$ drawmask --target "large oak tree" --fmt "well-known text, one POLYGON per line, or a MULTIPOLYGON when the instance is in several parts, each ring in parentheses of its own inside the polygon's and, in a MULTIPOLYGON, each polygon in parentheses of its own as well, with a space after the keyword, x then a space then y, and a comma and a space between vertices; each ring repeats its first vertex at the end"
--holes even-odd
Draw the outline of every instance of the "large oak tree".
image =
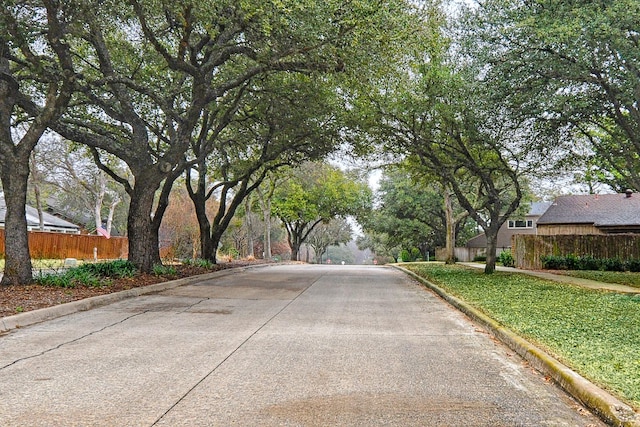
POLYGON ((77 87, 79 94, 72 106, 52 128, 69 139, 92 147, 96 163, 127 189, 131 200, 128 223, 129 259, 145 272, 159 261, 157 233, 173 181, 191 164, 203 162, 215 145, 211 144, 191 158, 187 155, 194 139, 210 131, 219 132, 231 122, 234 108, 245 86, 255 77, 278 72, 327 72, 343 69, 346 59, 344 49, 357 43, 375 21, 381 29, 381 16, 404 2, 389 2, 393 7, 380 9, 368 3, 255 1, 251 2, 221 1, 179 2, 123 0, 110 3, 84 2, 77 7, 78 22, 74 32, 73 53, 82 59, 77 70, 84 77, 77 87), (134 178, 130 181, 102 163, 103 153, 113 154, 126 162, 134 178))
POLYGON ((537 128, 565 139, 539 147, 548 162, 566 156, 572 161, 588 147, 593 152, 587 158, 589 180, 598 179, 618 190, 629 188, 640 189, 640 35, 640 3, 634 0, 602 2, 498 0, 488 0, 480 7, 470 9, 465 16, 461 32, 462 47, 474 61, 483 64, 483 77, 496 99, 500 99, 512 117, 535 120, 537 128))
POLYGON ((56 1, 7 1, 0 10, 0 176, 6 204, 5 225, 5 268, 1 284, 27 284, 33 279, 29 249, 25 207, 29 174, 29 160, 35 146, 47 129, 64 111, 71 98, 75 77, 71 48, 66 40, 75 15, 74 8, 68 4, 61 5, 56 1))

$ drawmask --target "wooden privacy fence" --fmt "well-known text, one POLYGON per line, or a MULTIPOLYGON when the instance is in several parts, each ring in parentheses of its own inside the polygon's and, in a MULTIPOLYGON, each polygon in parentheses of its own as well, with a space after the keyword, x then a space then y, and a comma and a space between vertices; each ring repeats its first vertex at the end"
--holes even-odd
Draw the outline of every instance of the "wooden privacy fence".
POLYGON ((512 236, 512 252, 516 268, 528 269, 542 269, 541 257, 550 255, 563 256, 571 254, 578 256, 590 255, 596 258, 618 258, 622 260, 640 259, 640 234, 587 235, 527 235, 521 234, 512 236))
MULTIPOLYGON (((94 247, 97 251, 97 257, 100 259, 113 259, 126 258, 128 254, 128 239, 125 237, 114 237, 107 239, 101 236, 69 234, 46 232, 29 232, 29 246, 32 259, 63 259, 67 258, 86 259, 94 259, 94 247)), ((5 244, 4 229, 0 229, 0 253, 4 258, 5 250, 5 244)))

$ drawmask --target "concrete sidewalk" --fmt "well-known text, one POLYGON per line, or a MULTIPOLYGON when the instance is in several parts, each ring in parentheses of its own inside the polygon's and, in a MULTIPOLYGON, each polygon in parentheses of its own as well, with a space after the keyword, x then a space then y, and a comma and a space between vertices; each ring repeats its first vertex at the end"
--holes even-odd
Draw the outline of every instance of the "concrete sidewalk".
MULTIPOLYGON (((496 266, 497 271, 525 274, 553 281, 571 284, 591 289, 597 289, 611 291, 619 293, 625 293, 640 294, 640 288, 624 285, 607 283, 565 275, 549 273, 550 272, 518 269, 512 267, 496 266)), ((470 262, 463 262, 459 264, 477 268, 484 269, 486 264, 470 262)))

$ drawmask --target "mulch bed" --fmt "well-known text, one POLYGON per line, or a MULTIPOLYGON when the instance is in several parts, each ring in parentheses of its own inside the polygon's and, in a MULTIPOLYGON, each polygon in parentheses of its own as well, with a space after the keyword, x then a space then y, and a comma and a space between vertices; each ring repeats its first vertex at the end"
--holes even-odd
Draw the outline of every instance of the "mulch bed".
POLYGON ((261 260, 254 261, 236 261, 216 264, 212 268, 208 268, 186 265, 175 265, 176 274, 172 275, 139 274, 129 278, 110 279, 103 287, 92 287, 80 286, 73 288, 65 288, 37 285, 37 284, 0 286, 0 317, 3 317, 91 297, 149 285, 201 274, 209 273, 223 269, 265 263, 261 260))

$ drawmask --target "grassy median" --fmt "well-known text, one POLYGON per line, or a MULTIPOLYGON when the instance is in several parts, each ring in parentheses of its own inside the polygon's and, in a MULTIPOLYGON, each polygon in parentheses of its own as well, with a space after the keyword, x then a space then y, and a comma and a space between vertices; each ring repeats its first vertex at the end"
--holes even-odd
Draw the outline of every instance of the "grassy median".
POLYGON ((403 266, 471 305, 554 356, 575 371, 621 398, 637 409, 640 409, 640 295, 617 294, 612 292, 596 291, 516 273, 497 272, 492 275, 485 275, 482 271, 462 266, 447 266, 436 263, 411 263, 403 266))

